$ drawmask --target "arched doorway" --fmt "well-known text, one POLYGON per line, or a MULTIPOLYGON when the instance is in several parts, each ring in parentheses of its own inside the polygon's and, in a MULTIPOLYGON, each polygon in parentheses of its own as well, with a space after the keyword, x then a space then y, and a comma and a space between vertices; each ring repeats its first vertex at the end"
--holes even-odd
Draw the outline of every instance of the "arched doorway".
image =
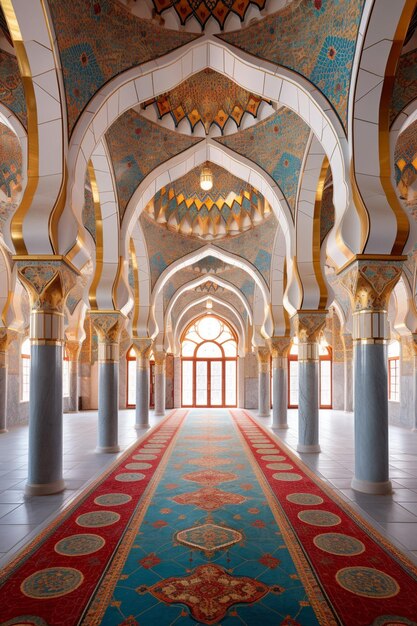
POLYGON ((183 334, 181 340, 182 396, 182 406, 191 407, 237 407, 237 337, 233 328, 225 321, 212 314, 205 314, 188 325, 183 334))

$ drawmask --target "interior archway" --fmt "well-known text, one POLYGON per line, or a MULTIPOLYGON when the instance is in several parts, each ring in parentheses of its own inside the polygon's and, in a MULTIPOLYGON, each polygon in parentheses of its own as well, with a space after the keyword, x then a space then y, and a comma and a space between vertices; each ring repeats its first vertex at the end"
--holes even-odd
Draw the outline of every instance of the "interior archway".
POLYGON ((213 314, 207 313, 192 321, 183 332, 181 339, 181 397, 182 406, 191 407, 237 407, 237 364, 238 344, 236 332, 227 321, 213 314))

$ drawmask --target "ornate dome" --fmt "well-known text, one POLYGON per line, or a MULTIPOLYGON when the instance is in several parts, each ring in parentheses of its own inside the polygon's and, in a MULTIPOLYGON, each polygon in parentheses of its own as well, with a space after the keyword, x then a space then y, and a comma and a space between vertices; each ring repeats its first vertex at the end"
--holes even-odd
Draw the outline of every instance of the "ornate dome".
POLYGON ((210 163, 206 163, 213 173, 214 184, 210 191, 204 191, 200 189, 200 174, 202 167, 196 168, 170 185, 161 189, 147 206, 145 210, 150 217, 156 222, 172 231, 207 241, 217 240, 237 235, 248 230, 265 221, 271 214, 271 207, 260 192, 250 185, 234 176, 219 166, 210 163))
POLYGON ((181 124, 180 130, 193 132, 201 126, 199 134, 208 134, 213 126, 217 126, 222 134, 227 131, 226 126, 229 120, 234 123, 229 125, 229 132, 235 132, 241 125, 248 126, 256 122, 259 116, 264 117, 275 112, 270 102, 244 89, 223 75, 211 69, 205 69, 186 80, 177 87, 170 91, 144 103, 144 116, 162 119, 169 115, 171 116, 176 128, 181 124), (180 123, 185 120, 189 121, 189 128, 180 123))

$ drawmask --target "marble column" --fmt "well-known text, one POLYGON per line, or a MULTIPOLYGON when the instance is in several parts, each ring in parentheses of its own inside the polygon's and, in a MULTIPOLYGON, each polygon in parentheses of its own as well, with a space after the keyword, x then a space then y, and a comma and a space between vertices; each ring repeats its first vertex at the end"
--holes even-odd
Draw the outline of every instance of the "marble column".
POLYGON ((78 412, 79 382, 78 380, 79 376, 79 357, 81 346, 81 342, 74 340, 66 340, 65 346, 68 357, 69 377, 69 388, 68 407, 68 411, 74 412, 78 412))
POLYGON ((165 389, 166 385, 165 378, 165 369, 166 355, 165 351, 154 351, 155 365, 155 416, 161 416, 165 415, 165 389))
POLYGON ((8 369, 7 352, 8 346, 12 338, 14 338, 14 333, 6 328, 0 328, 0 433, 7 433, 7 381, 8 369))
POLYGON ((412 334, 414 348, 413 367, 413 413, 414 417, 413 422, 413 426, 412 430, 417 432, 417 334, 412 334))
POLYGON ((27 260, 17 262, 19 277, 29 294, 31 308, 30 323, 31 356, 30 371, 29 424, 29 447, 28 480, 26 487, 26 495, 45 495, 61 492, 65 487, 62 467, 63 461, 63 405, 62 382, 64 331, 64 307, 66 298, 76 281, 77 275, 63 260, 27 260))
POLYGON ((239 356, 238 359, 238 399, 237 397, 238 402, 237 406, 241 408, 245 408, 245 356, 239 356))
POLYGON ((327 311, 305 311, 299 310, 292 319, 298 342, 299 401, 298 416, 299 433, 297 451, 303 453, 317 453, 321 451, 319 443, 319 340, 320 334, 326 322, 327 311))
POLYGON ((342 336, 344 348, 344 412, 353 412, 353 347, 352 336, 346 334, 342 336))
POLYGON ((135 427, 138 431, 150 427, 149 420, 149 358, 152 342, 150 338, 133 338, 133 344, 135 348, 137 361, 136 378, 136 398, 135 427))
POLYGON ((361 492, 373 494, 381 494, 390 493, 392 489, 389 477, 388 422, 388 397, 387 346, 389 338, 389 327, 387 319, 388 304, 391 293, 401 274, 402 263, 400 259, 386 260, 368 258, 355 261, 346 268, 340 276, 341 283, 349 292, 353 314, 354 370, 355 473, 352 482, 352 488, 361 492))
POLYGON ((181 357, 179 356, 174 356, 174 408, 181 408, 181 388, 182 384, 181 357))
POLYGON ((109 312, 95 311, 91 313, 91 318, 98 336, 98 365, 99 369, 98 376, 98 442, 96 451, 100 453, 114 453, 120 450, 118 443, 118 417, 119 395, 119 343, 120 335, 125 323, 125 318, 119 311, 109 312))
POLYGON ((291 341, 290 337, 282 336, 284 337, 274 337, 270 340, 272 360, 272 386, 273 390, 272 397, 272 427, 276 429, 288 429, 287 417, 288 397, 288 367, 287 354, 291 341))
POLYGON ((271 382, 270 377, 270 350, 266 347, 258 347, 257 351, 258 365, 258 413, 260 417, 269 417, 271 412, 270 405, 270 386, 271 382))

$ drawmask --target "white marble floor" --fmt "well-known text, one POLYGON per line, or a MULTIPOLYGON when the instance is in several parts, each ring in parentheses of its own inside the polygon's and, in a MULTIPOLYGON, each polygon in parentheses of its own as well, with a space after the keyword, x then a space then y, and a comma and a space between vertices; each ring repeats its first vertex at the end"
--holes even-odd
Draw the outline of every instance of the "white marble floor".
MULTIPOLYGON (((97 412, 64 415, 64 472, 67 488, 63 493, 51 496, 24 498, 24 489, 27 473, 27 450, 28 430, 27 426, 14 427, 7 433, 0 435, 0 566, 4 565, 18 550, 76 496, 78 492, 103 471, 119 455, 95 453, 97 425, 97 412)), ((309 466, 333 487, 373 524, 417 563, 417 433, 396 427, 390 427, 390 469, 394 492, 389 496, 368 496, 352 491, 350 485, 354 463, 353 434, 353 415, 335 411, 320 411, 320 426, 322 453, 313 455, 300 455, 309 466)), ((120 414, 119 438, 122 450, 132 444, 140 434, 134 428, 134 410, 122 410, 120 414)), ((297 411, 289 411, 290 430, 275 432, 294 450, 297 442, 297 411)), ((160 419, 151 415, 151 424, 156 424, 160 419)), ((270 419, 258 418, 265 425, 269 425, 270 419)))

